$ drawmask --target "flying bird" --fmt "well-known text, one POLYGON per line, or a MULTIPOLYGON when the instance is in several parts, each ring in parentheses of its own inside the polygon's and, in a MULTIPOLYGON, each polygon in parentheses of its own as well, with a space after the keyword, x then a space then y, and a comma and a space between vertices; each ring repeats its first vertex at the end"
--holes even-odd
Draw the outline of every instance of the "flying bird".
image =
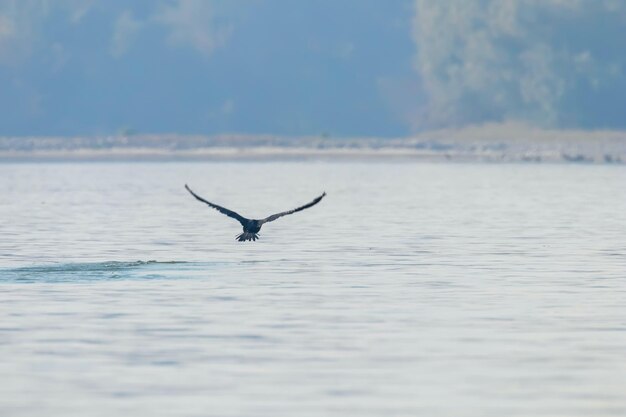
POLYGON ((311 207, 320 202, 326 194, 325 192, 314 200, 302 206, 291 210, 278 213, 262 219, 248 219, 233 211, 208 201, 196 194, 185 183, 185 187, 190 194, 198 200, 206 204, 224 214, 239 221, 243 227, 243 233, 239 234, 235 239, 241 242, 246 241, 255 241, 259 238, 258 234, 263 224, 273 221, 283 216, 295 213, 311 207))

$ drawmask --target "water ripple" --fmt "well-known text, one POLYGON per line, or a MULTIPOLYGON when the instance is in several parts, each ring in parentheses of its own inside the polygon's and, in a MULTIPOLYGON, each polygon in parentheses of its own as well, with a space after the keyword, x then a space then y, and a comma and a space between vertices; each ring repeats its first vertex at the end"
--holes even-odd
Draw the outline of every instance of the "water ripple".
POLYGON ((162 279, 181 278, 186 276, 185 272, 194 271, 205 271, 215 267, 219 263, 198 263, 175 261, 160 261, 150 260, 148 261, 112 261, 89 263, 70 263, 43 265, 5 269, 0 269, 0 283, 45 283, 68 282, 106 281, 133 279, 162 279))

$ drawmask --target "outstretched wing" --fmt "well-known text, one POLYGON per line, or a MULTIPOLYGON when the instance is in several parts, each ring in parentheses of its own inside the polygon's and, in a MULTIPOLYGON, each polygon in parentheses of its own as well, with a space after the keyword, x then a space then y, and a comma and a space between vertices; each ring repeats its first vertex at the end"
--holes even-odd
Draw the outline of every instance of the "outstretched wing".
POLYGON ((185 184, 185 187, 189 193, 193 196, 198 200, 206 204, 224 214, 239 221, 240 223, 245 224, 248 220, 234 211, 227 209, 216 204, 210 202, 204 199, 196 194, 189 188, 187 184, 185 184))
POLYGON ((323 194, 316 198, 312 201, 304 205, 294 209, 272 215, 266 218, 261 220, 261 224, 273 221, 283 216, 295 213, 313 206, 320 202, 326 194, 325 191, 323 194))

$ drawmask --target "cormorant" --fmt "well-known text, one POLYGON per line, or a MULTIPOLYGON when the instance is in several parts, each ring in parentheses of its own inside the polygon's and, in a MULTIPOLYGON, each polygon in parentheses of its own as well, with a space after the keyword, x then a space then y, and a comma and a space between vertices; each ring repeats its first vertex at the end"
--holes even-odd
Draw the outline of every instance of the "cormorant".
POLYGON ((295 213, 313 206, 321 201, 326 194, 325 192, 314 200, 304 205, 294 209, 275 214, 263 219, 249 219, 242 216, 235 212, 208 201, 197 195, 185 183, 185 187, 189 193, 198 200, 206 204, 224 214, 239 221, 243 227, 243 233, 239 234, 235 239, 241 242, 246 241, 254 241, 259 238, 258 234, 263 224, 273 221, 283 216, 295 213))

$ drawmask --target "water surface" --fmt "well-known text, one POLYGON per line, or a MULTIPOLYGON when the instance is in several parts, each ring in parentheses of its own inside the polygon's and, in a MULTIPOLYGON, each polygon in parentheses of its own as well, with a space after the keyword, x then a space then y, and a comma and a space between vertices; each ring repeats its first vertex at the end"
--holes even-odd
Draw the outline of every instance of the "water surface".
POLYGON ((626 414, 626 309, 626 168, 619 166, 482 164, 304 163, 182 163, 0 164, 0 416, 208 416, 622 416, 626 414), (263 226, 260 242, 238 243, 233 238, 241 231, 238 223, 194 201, 183 188, 184 182, 205 197, 250 217, 262 217, 307 202, 324 190, 329 196, 315 207, 263 226))

